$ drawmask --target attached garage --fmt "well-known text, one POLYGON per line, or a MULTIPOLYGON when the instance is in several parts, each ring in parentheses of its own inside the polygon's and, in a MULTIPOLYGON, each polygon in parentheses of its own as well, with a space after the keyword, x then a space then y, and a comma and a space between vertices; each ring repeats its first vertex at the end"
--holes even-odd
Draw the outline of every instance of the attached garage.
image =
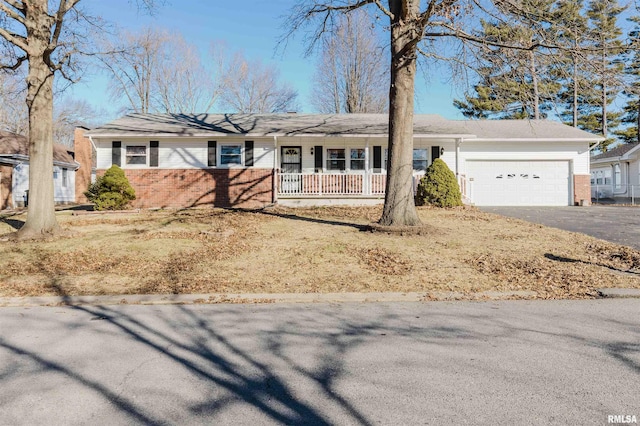
POLYGON ((566 206, 571 204, 571 190, 572 186, 569 161, 506 161, 467 161, 467 177, 472 184, 474 205, 483 206, 566 206))

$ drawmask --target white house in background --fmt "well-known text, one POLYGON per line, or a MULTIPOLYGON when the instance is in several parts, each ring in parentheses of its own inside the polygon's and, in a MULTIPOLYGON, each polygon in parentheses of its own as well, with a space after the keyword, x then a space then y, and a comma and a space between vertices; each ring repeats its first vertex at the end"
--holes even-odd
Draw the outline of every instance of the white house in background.
MULTIPOLYGON (((234 206, 262 206, 273 203, 289 205, 381 203, 384 199, 388 134, 388 116, 383 114, 322 115, 303 114, 132 114, 84 133, 96 148, 98 175, 114 164, 121 166, 137 192, 137 207, 179 207, 201 205, 234 206)), ((414 119, 414 184, 435 158, 442 158, 458 177, 466 202, 478 205, 573 205, 590 199, 589 145, 600 142, 602 138, 556 122, 543 120, 453 121, 434 115, 416 115, 414 119)))
MULTIPOLYGON (((29 169, 28 140, 24 136, 6 132, 0 132, 0 210, 25 206, 27 199, 27 193, 29 186, 29 169)), ((54 197, 56 204, 66 204, 75 202, 75 173, 80 165, 74 161, 73 152, 66 147, 58 144, 54 144, 54 170, 53 174, 54 180, 54 197)))
POLYGON ((640 198, 640 143, 635 143, 618 145, 607 152, 591 157, 591 176, 592 198, 596 200, 607 199, 632 199, 640 198))

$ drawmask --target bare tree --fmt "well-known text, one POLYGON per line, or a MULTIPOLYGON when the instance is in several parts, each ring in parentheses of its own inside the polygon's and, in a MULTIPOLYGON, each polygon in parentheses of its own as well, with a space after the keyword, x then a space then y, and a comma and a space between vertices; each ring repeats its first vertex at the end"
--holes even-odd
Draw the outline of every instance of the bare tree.
MULTIPOLYGON (((448 52, 438 50, 436 40, 451 40, 480 45, 490 44, 496 46, 529 50, 544 46, 541 42, 529 46, 509 45, 475 36, 474 29, 479 23, 478 14, 482 13, 494 19, 503 20, 505 10, 516 13, 528 14, 530 22, 535 26, 537 15, 523 10, 519 1, 511 0, 495 0, 491 2, 480 2, 472 0, 380 0, 299 0, 287 20, 289 30, 285 35, 285 40, 296 32, 311 27, 306 36, 311 50, 324 34, 335 32, 340 15, 348 14, 365 7, 372 8, 376 15, 374 21, 385 22, 384 27, 389 30, 390 64, 388 168, 385 201, 382 216, 379 223, 386 226, 415 226, 421 223, 415 208, 412 185, 412 161, 415 78, 418 55, 422 54, 433 59, 446 58, 448 52)), ((462 64, 464 58, 459 57, 452 60, 462 64)), ((459 52, 464 53, 464 44, 459 52)))
MULTIPOLYGON (((6 131, 26 136, 29 136, 29 122, 28 109, 24 101, 26 97, 26 84, 24 76, 19 73, 0 73, 0 130, 6 131)), ((58 91, 54 90, 53 133, 53 142, 72 147, 74 129, 79 125, 92 125, 98 116, 98 112, 87 101, 62 96, 58 91)))
POLYGON ((0 72, 0 129, 6 131, 23 135, 28 135, 28 111, 24 100, 26 96, 25 78, 20 72, 0 72))
POLYGON ((101 58, 103 66, 108 72, 111 99, 115 101, 127 100, 125 110, 142 113, 157 112, 207 112, 212 108, 220 92, 220 86, 212 77, 212 72, 203 66, 198 50, 194 45, 187 43, 180 34, 149 28, 136 33, 124 32, 115 40, 106 42, 104 50, 112 53, 101 58))
POLYGON ((358 10, 340 17, 335 32, 322 40, 321 54, 314 82, 312 103, 319 112, 326 113, 381 113, 387 111, 388 101, 389 68, 386 64, 384 51, 378 42, 378 37, 375 28, 364 10, 358 10))
POLYGON ((249 61, 240 53, 236 53, 225 67, 223 79, 225 88, 221 96, 221 102, 224 107, 240 113, 271 113, 295 111, 299 108, 296 103, 297 93, 292 87, 285 83, 280 82, 279 72, 274 66, 266 65, 258 60, 249 61))
MULTIPOLYGON (((16 239, 41 238, 58 233, 60 229, 55 216, 53 185, 53 87, 56 74, 72 80, 77 69, 76 57, 89 49, 87 44, 100 20, 84 13, 79 7, 80 0, 59 0, 56 7, 50 7, 50 0, 1 0, 0 5, 0 38, 3 42, 0 46, 0 69, 18 70, 23 63, 28 63, 26 100, 29 118, 29 150, 30 156, 28 217, 25 224, 16 234, 16 239)), ((140 0, 140 5, 151 6, 154 0, 140 0)))

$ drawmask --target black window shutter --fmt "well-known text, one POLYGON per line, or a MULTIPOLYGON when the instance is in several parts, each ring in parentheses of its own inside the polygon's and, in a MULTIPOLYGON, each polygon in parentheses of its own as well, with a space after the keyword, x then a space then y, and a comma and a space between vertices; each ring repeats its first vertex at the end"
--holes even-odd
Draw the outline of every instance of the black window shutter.
POLYGON ((314 146, 314 167, 316 172, 321 172, 323 169, 323 146, 314 146))
POLYGON ((208 145, 207 162, 208 167, 216 167, 217 163, 217 142, 215 141, 208 141, 208 145))
POLYGON ((122 145, 120 141, 113 141, 112 144, 112 165, 116 165, 120 167, 121 167, 121 147, 122 145))
POLYGON ((374 146, 373 149, 373 169, 374 173, 380 173, 382 168, 382 147, 380 146, 374 146))
POLYGON ((438 146, 432 146, 431 149, 431 160, 432 162, 436 159, 440 157, 440 147, 438 146))
POLYGON ((150 152, 149 163, 150 167, 158 167, 159 159, 159 141, 150 141, 150 152))
POLYGON ((254 142, 252 141, 245 141, 245 151, 244 155, 245 159, 245 165, 246 167, 250 167, 254 165, 254 154, 253 156, 254 142))

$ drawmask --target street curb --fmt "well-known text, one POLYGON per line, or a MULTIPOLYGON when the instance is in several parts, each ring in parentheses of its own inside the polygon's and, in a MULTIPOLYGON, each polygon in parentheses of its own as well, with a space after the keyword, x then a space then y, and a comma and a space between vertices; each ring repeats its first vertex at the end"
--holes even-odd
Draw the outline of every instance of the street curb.
POLYGON ((599 296, 603 298, 640 298, 640 289, 620 288, 604 288, 602 289, 597 289, 599 296))
POLYGON ((535 298, 537 293, 529 291, 522 291, 502 292, 488 291, 479 293, 467 294, 456 292, 418 292, 396 293, 299 293, 272 294, 268 293, 244 294, 197 294, 175 295, 126 295, 104 296, 60 296, 38 297, 0 297, 0 307, 66 306, 97 305, 164 305, 187 304, 254 304, 277 303, 336 303, 397 302, 451 301, 456 300, 491 300, 535 298))

